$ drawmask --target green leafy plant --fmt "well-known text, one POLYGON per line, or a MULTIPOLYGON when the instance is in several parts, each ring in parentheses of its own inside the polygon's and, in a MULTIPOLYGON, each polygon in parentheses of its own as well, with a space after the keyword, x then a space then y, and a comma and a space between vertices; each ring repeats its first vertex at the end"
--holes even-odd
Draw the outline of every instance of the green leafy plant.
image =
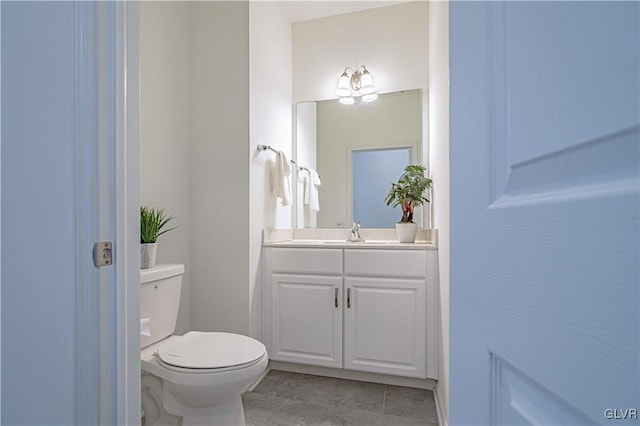
POLYGON ((391 205, 395 208, 398 204, 402 206, 402 217, 400 223, 413 223, 413 213, 415 207, 421 205, 425 202, 431 202, 423 196, 424 192, 431 187, 432 180, 425 176, 426 167, 419 165, 408 165, 404 170, 404 172, 397 182, 391 184, 391 187, 385 199, 387 206, 391 205))
POLYGON ((167 224, 170 221, 174 219, 174 217, 167 214, 164 208, 150 208, 142 206, 140 209, 140 229, 141 243, 143 244, 156 242, 159 236, 167 232, 176 228, 176 227, 162 230, 167 224))

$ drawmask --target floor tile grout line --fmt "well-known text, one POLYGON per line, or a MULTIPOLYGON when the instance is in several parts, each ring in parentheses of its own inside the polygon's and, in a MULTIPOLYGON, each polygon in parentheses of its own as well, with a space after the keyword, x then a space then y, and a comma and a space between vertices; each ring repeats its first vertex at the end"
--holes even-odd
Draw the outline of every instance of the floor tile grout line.
POLYGON ((277 387, 275 393, 274 391, 274 396, 277 396, 278 393, 287 380, 286 377, 277 387))
MULTIPOLYGON (((278 396, 277 394, 287 381, 287 380, 291 378, 291 376, 289 378, 285 378, 278 386, 275 393, 274 392, 274 396, 278 396)), ((292 376, 299 375, 299 373, 291 373, 292 376)), ((300 377, 297 378, 300 379, 300 377)))
POLYGON ((385 414, 385 410, 386 398, 388 385, 386 384, 384 385, 383 396, 382 409, 382 413, 385 414))

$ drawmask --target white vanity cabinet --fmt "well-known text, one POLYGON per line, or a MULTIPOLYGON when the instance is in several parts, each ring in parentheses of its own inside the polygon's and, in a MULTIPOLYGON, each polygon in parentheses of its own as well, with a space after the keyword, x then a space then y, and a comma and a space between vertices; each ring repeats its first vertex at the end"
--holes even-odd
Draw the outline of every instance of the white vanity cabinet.
POLYGON ((270 265, 270 290, 268 296, 271 313, 268 326, 271 336, 268 342, 270 358, 276 360, 303 363, 328 367, 342 368, 342 328, 343 324, 342 305, 342 249, 304 249, 282 248, 267 252, 266 261, 270 265))
POLYGON ((437 378, 436 349, 437 322, 435 250, 416 249, 265 247, 265 307, 264 335, 269 354, 272 360, 416 378, 437 378))
POLYGON ((412 377, 425 378, 427 365, 426 353, 427 345, 427 297, 426 260, 425 251, 415 250, 374 250, 346 249, 344 253, 344 285, 348 303, 344 311, 344 368, 356 370, 412 377))

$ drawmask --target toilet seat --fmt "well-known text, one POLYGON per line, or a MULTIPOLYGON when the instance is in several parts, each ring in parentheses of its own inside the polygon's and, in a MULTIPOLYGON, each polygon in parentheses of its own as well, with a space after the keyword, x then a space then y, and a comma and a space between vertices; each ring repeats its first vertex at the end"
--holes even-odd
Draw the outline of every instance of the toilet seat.
POLYGON ((196 372, 231 370, 247 367, 261 361, 266 353, 266 348, 261 342, 246 336, 231 333, 215 332, 199 332, 191 331, 178 338, 157 346, 158 361, 167 368, 180 371, 189 370, 196 372))

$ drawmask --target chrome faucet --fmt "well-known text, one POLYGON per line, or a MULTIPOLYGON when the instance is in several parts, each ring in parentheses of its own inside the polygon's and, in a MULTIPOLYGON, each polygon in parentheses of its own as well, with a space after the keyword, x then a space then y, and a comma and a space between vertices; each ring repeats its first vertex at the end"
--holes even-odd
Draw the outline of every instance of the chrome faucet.
POLYGON ((362 242, 366 241, 360 236, 359 228, 360 230, 360 224, 354 221, 352 223, 352 227, 350 231, 350 235, 348 239, 346 240, 349 242, 362 242))

